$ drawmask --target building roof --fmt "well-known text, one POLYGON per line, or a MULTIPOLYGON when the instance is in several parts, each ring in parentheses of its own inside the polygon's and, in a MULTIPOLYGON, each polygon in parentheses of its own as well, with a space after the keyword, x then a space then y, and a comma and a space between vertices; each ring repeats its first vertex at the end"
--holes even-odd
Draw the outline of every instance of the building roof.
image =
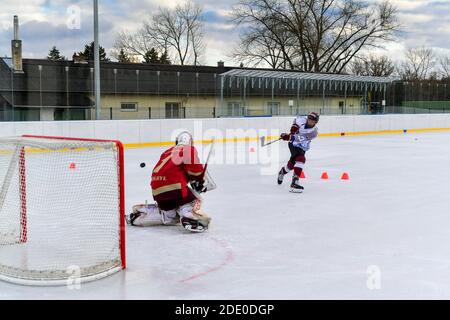
POLYGON ((233 69, 221 74, 222 77, 235 77, 258 78, 284 79, 303 80, 333 81, 348 82, 357 82, 370 83, 385 84, 393 82, 399 79, 392 77, 380 77, 366 76, 346 75, 338 74, 316 73, 312 73, 289 71, 247 69, 246 69, 233 69))
MULTIPOLYGON (((232 69, 229 67, 207 66, 179 65, 173 64, 135 63, 127 63, 108 61, 101 61, 100 66, 102 70, 112 70, 116 69, 121 70, 128 70, 157 71, 180 72, 219 73, 232 69)), ((46 59, 24 58, 23 65, 36 66, 40 65, 46 67, 60 68, 67 67, 85 69, 94 68, 94 61, 76 62, 72 60, 52 60, 46 59)), ((4 58, 0 57, 0 60, 11 59, 9 58, 4 58)))
POLYGON ((3 57, 5 58, 0 58, 0 60, 3 60, 7 66, 11 69, 13 69, 12 58, 3 57))

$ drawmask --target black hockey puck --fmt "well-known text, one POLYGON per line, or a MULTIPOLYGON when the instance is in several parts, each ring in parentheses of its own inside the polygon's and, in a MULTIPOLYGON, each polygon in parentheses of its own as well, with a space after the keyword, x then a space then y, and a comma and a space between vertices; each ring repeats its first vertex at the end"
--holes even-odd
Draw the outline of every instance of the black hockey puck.
POLYGON ((140 167, 143 168, 147 165, 143 162, 143 163, 140 164, 140 167))

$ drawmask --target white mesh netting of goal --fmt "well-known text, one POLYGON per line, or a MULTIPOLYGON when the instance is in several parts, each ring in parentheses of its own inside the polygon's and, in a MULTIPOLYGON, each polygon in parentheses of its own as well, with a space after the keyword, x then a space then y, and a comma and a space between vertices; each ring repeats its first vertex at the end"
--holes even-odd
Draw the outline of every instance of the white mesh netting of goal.
POLYGON ((56 137, 25 137, 0 138, 0 280, 22 284, 41 285, 62 285, 75 276, 82 282, 98 279, 125 268, 124 178, 123 173, 123 148, 120 142, 56 137))

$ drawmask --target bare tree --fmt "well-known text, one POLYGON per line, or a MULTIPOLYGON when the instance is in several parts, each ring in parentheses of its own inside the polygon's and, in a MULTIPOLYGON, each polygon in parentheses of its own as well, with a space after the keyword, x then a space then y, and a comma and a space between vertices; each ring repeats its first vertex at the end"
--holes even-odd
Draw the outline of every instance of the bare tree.
POLYGON ((204 51, 203 34, 202 8, 190 0, 183 5, 178 5, 172 10, 164 8, 160 8, 158 13, 153 16, 150 20, 144 23, 145 35, 159 46, 157 47, 165 52, 174 52, 175 60, 182 65, 190 63, 198 64, 200 56, 204 51))
MULTIPOLYGON (((293 50, 290 48, 284 45, 288 40, 288 35, 277 31, 277 36, 275 39, 273 35, 267 28, 259 26, 249 26, 244 33, 240 36, 240 40, 239 44, 231 55, 232 59, 248 64, 255 67, 263 63, 268 64, 271 68, 276 69, 281 68, 286 69, 288 60, 284 58, 285 55, 289 57, 293 60, 293 50)), ((276 27, 273 25, 272 29, 276 27)))
POLYGON ((406 51, 405 56, 405 60, 401 62, 398 68, 398 72, 402 79, 407 80, 424 80, 428 78, 431 74, 436 63, 436 57, 432 49, 424 47, 418 48, 410 48, 406 51))
POLYGON ((368 56, 362 56, 361 58, 357 58, 352 61, 350 69, 351 69, 351 73, 356 74, 354 75, 370 76, 387 77, 393 75, 395 71, 395 66, 391 59, 386 56, 377 56, 372 55, 368 56))
POLYGON ((204 24, 203 17, 203 9, 192 0, 188 0, 184 5, 178 5, 173 9, 164 8, 160 7, 158 11, 147 20, 137 32, 133 33, 122 31, 117 34, 115 43, 113 55, 118 55, 122 49, 128 56, 137 57, 145 61, 150 50, 154 48, 169 61, 173 61, 182 65, 189 64, 199 65, 205 48, 203 29, 204 24))
POLYGON ((235 52, 236 57, 251 59, 252 46, 257 48, 256 52, 266 51, 266 56, 271 60, 283 59, 282 63, 272 63, 271 66, 278 65, 285 65, 291 69, 306 71, 341 73, 360 50, 372 47, 381 47, 383 42, 392 40, 393 33, 399 26, 396 17, 396 10, 388 0, 371 6, 360 0, 241 0, 233 9, 233 22, 245 28, 238 48, 235 52), (275 43, 276 50, 272 52, 265 48, 271 41, 275 43))
POLYGON ((448 79, 450 79, 450 55, 448 55, 440 57, 439 62, 440 68, 440 72, 443 78, 448 79))
POLYGON ((112 50, 111 54, 114 58, 118 59, 121 49, 134 61, 139 60, 139 59, 144 60, 147 53, 149 51, 156 45, 146 34, 144 28, 140 28, 137 32, 133 33, 126 31, 122 31, 117 34, 113 50, 112 50))
POLYGON ((192 48, 190 56, 191 60, 194 65, 198 65, 206 47, 204 41, 203 42, 204 36, 203 29, 204 21, 202 16, 203 12, 202 8, 198 5, 194 5, 193 3, 189 1, 184 6, 180 6, 178 9, 179 14, 184 20, 187 26, 187 31, 189 35, 192 48))

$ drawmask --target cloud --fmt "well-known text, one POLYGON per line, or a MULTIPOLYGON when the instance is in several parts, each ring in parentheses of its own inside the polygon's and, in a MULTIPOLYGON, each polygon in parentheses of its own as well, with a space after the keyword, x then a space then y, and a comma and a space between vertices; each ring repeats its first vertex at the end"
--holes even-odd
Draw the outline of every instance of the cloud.
MULTIPOLYGON (((85 44, 93 40, 92 27, 93 23, 92 0, 2 0, 2 10, 0 14, 0 56, 10 55, 10 40, 12 36, 12 25, 13 15, 19 15, 21 27, 20 36, 23 41, 24 57, 45 58, 49 50, 54 44, 65 55, 69 57, 76 51, 82 50, 85 44), (67 28, 66 23, 69 18, 68 7, 75 6, 80 9, 81 28, 73 30, 67 28)), ((386 43, 386 49, 383 53, 393 57, 401 57, 404 49, 408 47, 430 46, 441 52, 450 49, 450 1, 416 0, 390 0, 393 4, 397 6, 402 29, 397 35, 397 41, 393 43, 386 43)), ((101 0, 99 5, 100 19, 100 33, 101 45, 106 48, 108 53, 113 47, 116 35, 120 30, 136 31, 141 25, 143 21, 147 19, 161 7, 174 7, 184 0, 101 0)), ((233 64, 228 57, 232 48, 236 46, 239 38, 239 31, 230 21, 231 8, 238 0, 193 0, 204 8, 205 16, 205 38, 207 46, 204 59, 205 64, 215 65, 217 61, 223 60, 229 65, 233 64)), ((382 0, 367 0, 373 3, 382 0)))
MULTIPOLYGON (((72 29, 67 26, 68 15, 65 8, 62 12, 50 11, 47 15, 47 19, 23 19, 19 14, 20 26, 19 35, 23 43, 23 53, 24 57, 37 58, 45 58, 49 50, 52 46, 56 46, 64 56, 71 57, 73 52, 82 50, 85 44, 93 41, 93 14, 86 8, 81 8, 81 18, 79 28, 72 29)), ((100 38, 108 42, 106 46, 102 40, 101 45, 105 47, 109 46, 110 30, 114 29, 114 24, 112 20, 106 19, 102 21, 100 28, 100 38)), ((0 29, 0 39, 12 39, 13 32, 12 21, 7 28, 0 29)), ((0 42, 0 53, 2 56, 6 54, 10 56, 10 41, 0 42)), ((39 17, 42 14, 38 13, 39 17)))
POLYGON ((408 7, 402 1, 402 5, 399 9, 399 17, 402 24, 403 35, 400 39, 407 47, 416 47, 423 46, 432 47, 436 49, 450 49, 450 44, 448 40, 450 35, 450 1, 441 1, 422 0, 418 1, 408 1, 412 4, 408 7))

